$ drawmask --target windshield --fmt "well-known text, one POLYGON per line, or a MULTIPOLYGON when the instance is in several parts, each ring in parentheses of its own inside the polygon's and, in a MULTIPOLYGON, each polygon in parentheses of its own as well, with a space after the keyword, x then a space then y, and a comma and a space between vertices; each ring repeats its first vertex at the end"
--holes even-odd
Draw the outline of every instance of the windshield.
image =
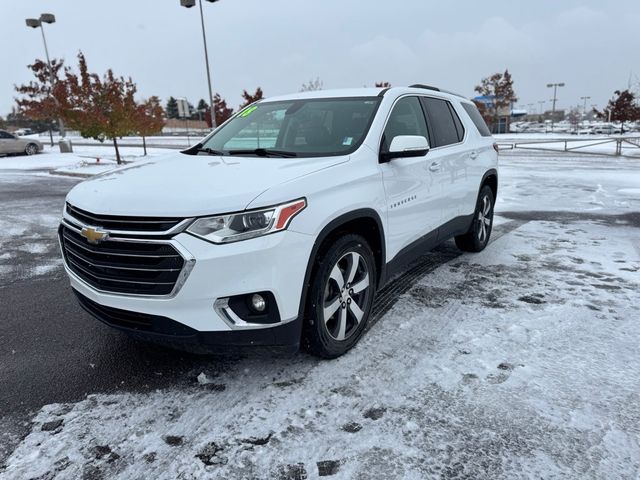
POLYGON ((201 144, 199 151, 227 155, 237 154, 263 156, 319 156, 342 155, 353 152, 362 142, 371 124, 380 100, 378 97, 360 97, 356 98, 339 98, 296 100, 277 102, 262 102, 247 107, 216 131, 201 144))

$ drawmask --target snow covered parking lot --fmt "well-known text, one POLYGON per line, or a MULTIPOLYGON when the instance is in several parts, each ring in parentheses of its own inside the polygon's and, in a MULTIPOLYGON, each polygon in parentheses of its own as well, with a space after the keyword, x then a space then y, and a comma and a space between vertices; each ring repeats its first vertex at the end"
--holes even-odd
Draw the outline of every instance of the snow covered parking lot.
MULTIPOLYGON (((402 295, 373 326, 354 351, 335 361, 320 361, 303 353, 291 358, 208 358, 180 384, 147 393, 92 394, 80 402, 45 405, 34 417, 31 430, 0 469, 0 478, 170 478, 381 478, 568 478, 635 479, 640 475, 640 301, 640 160, 604 157, 531 154, 503 155, 494 240, 483 253, 458 255, 447 246, 424 258, 441 258, 428 273, 398 292, 402 295)), ((17 231, 3 234, 7 243, 23 234, 17 231)), ((93 370, 96 376, 104 366, 98 363, 93 370)))

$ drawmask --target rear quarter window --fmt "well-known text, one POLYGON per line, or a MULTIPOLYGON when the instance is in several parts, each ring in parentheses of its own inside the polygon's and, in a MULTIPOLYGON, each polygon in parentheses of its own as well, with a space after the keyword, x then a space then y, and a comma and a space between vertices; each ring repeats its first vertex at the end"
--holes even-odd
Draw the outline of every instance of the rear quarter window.
POLYGON ((480 113, 475 105, 467 103, 462 103, 463 108, 467 113, 476 127, 478 131, 481 135, 486 137, 491 136, 491 133, 480 113))
POLYGON ((461 141, 464 135, 464 131, 461 123, 452 107, 447 100, 429 97, 421 97, 427 113, 429 128, 432 134, 432 147, 440 147, 457 143, 461 141))

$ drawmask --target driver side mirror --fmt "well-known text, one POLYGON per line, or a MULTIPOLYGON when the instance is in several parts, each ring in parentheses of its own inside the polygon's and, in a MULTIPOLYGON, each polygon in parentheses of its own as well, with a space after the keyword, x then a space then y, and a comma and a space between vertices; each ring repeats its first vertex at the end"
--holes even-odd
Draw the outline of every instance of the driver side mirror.
POLYGON ((381 162, 387 162, 395 158, 418 157, 426 155, 429 150, 429 145, 428 141, 424 136, 412 135, 401 135, 394 137, 390 144, 388 152, 380 152, 380 158, 381 162))

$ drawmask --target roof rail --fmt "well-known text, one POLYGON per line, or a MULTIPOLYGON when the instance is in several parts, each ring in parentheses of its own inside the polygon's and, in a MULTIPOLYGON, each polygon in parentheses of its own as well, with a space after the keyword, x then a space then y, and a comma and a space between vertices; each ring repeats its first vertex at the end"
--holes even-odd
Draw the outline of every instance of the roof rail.
POLYGON ((411 88, 420 88, 429 90, 436 91, 452 95, 462 98, 467 99, 467 97, 463 95, 450 91, 441 89, 437 87, 421 84, 415 84, 408 86, 411 88))
POLYGON ((441 91, 441 89, 437 87, 423 84, 413 84, 408 87, 413 88, 419 88, 431 90, 436 91, 441 91))

